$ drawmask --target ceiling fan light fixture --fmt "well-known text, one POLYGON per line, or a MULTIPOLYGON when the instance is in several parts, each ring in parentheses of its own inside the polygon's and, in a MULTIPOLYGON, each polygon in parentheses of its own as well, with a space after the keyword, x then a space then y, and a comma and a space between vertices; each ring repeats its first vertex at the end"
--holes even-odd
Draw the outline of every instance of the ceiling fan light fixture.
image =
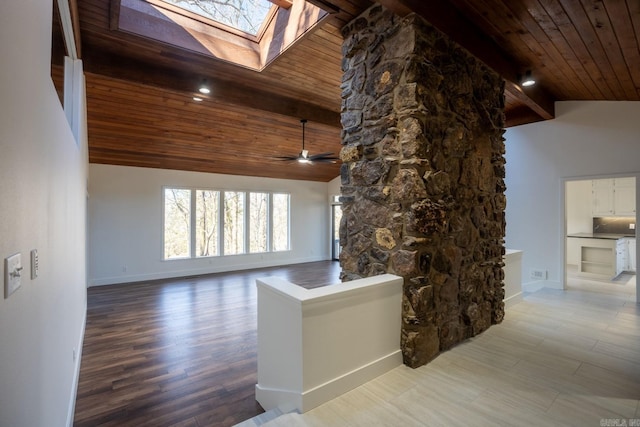
POLYGON ((527 70, 523 77, 521 79, 521 86, 525 87, 529 87, 535 85, 536 83, 535 79, 532 76, 532 72, 529 70, 527 70))
POLYGON ((303 149, 296 160, 300 163, 310 163, 309 154, 308 150, 304 149, 303 149))

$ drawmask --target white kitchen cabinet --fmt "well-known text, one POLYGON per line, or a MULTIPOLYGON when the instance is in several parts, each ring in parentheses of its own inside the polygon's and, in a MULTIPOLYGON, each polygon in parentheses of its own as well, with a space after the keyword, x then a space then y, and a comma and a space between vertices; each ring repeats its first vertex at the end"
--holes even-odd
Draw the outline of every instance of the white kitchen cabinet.
POLYGON ((635 177, 628 178, 617 178, 592 180, 592 213, 594 217, 613 216, 635 216, 635 177))
POLYGON ((614 179, 614 193, 613 197, 614 203, 614 214, 621 216, 635 216, 636 210, 636 201, 635 178, 618 178, 614 179))
POLYGON ((577 238, 579 261, 579 273, 586 275, 590 275, 606 276, 613 278, 626 271, 631 272, 635 272, 636 268, 636 246, 635 238, 606 239, 586 238, 577 238))
POLYGON ((607 239, 584 238, 580 240, 579 248, 580 257, 579 272, 582 274, 615 277, 617 269, 617 261, 616 240, 607 239))
POLYGON ((626 238, 616 239, 616 271, 615 275, 617 276, 624 272, 624 271, 628 270, 628 243, 626 238))
POLYGON ((628 250, 628 266, 627 270, 631 272, 635 272, 636 270, 636 239, 634 238, 626 238, 628 250))
POLYGON ((592 212, 594 217, 610 216, 614 214, 614 179, 600 179, 592 181, 592 212))

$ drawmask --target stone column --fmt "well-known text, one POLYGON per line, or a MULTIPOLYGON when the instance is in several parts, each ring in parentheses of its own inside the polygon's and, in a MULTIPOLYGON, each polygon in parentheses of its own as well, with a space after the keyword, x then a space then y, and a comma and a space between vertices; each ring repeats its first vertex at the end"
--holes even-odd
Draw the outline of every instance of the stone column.
POLYGON ((343 219, 340 227, 342 280, 350 280, 389 272, 404 277, 402 348, 406 365, 416 367, 426 363, 439 353, 501 321, 503 317, 503 266, 505 219, 503 118, 504 84, 501 78, 418 16, 398 17, 376 4, 344 28, 342 99, 342 183, 343 219))

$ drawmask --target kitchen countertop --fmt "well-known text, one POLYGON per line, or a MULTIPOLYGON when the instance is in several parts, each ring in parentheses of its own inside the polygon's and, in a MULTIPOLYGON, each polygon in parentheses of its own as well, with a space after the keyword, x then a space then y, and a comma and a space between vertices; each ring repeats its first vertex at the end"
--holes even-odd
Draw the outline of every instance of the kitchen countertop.
POLYGON ((601 233, 590 233, 585 232, 581 233, 568 234, 567 237, 585 238, 606 239, 611 240, 615 240, 627 237, 634 238, 636 237, 635 234, 623 234, 601 233))

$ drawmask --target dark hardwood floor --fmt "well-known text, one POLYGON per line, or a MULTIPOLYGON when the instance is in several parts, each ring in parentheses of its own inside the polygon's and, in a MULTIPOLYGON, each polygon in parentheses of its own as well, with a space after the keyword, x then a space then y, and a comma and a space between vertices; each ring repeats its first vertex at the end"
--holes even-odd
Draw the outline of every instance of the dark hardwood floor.
POLYGON ((264 412, 255 400, 254 389, 257 379, 256 277, 279 276, 307 288, 337 283, 340 271, 339 263, 332 261, 310 263, 176 279, 88 288, 87 319, 74 420, 75 426, 230 426, 264 412))

